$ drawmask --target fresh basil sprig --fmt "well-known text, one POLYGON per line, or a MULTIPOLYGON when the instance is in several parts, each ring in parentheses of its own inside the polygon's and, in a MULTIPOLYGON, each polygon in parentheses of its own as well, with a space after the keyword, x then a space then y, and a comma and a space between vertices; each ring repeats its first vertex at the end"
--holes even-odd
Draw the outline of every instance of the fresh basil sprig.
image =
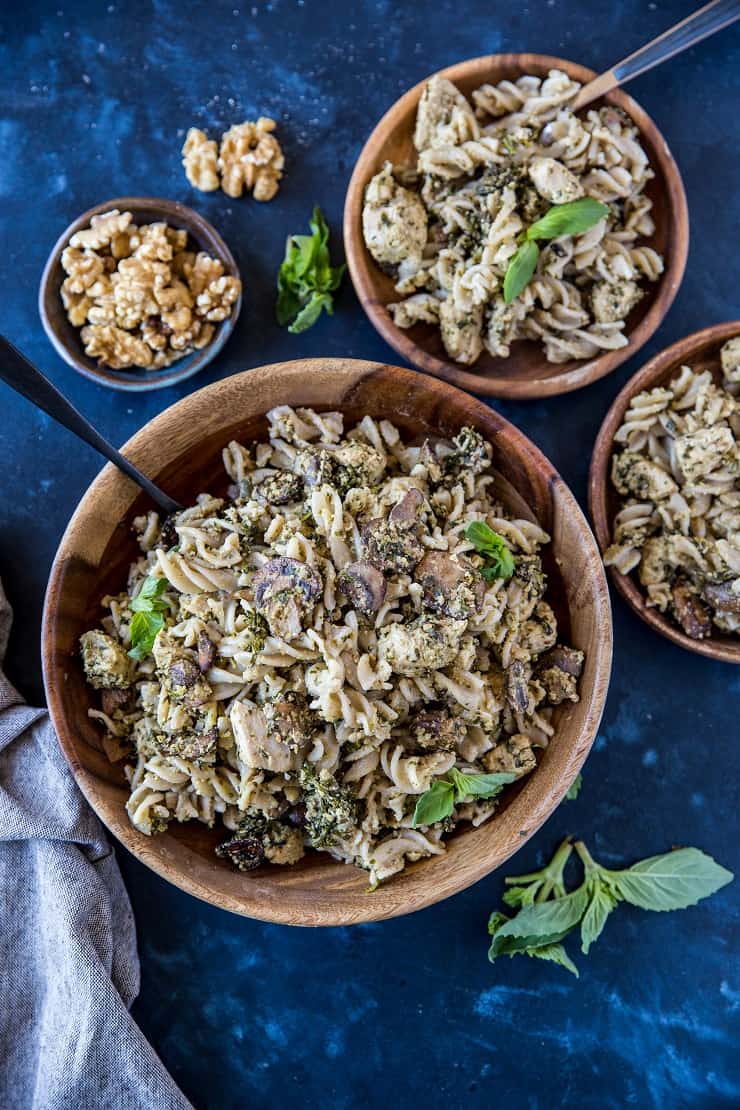
POLYGON ((168 609, 168 603, 160 597, 168 585, 168 579, 149 576, 144 581, 138 594, 131 602, 129 607, 134 614, 130 627, 131 648, 127 654, 132 658, 140 660, 150 654, 155 638, 164 625, 163 612, 168 609))
POLYGON ((509 888, 504 895, 504 902, 519 910, 513 918, 494 911, 489 921, 489 934, 493 937, 488 955, 491 961, 502 955, 524 954, 557 962, 577 976, 578 972, 560 942, 580 925, 581 950, 585 955, 601 934, 609 915, 621 900, 643 909, 658 912, 687 908, 720 889, 733 879, 733 874, 696 848, 683 848, 641 861, 626 869, 610 870, 594 861, 584 843, 577 840, 574 849, 584 865, 582 885, 567 893, 564 883, 564 870, 574 848, 569 839, 561 844, 547 867, 533 873, 504 879, 509 888))
POLYGON ((465 537, 486 560, 486 564, 481 569, 481 573, 486 580, 490 581, 497 578, 510 578, 514 572, 515 566, 514 558, 504 538, 497 533, 484 522, 476 521, 467 525, 464 533, 465 537))
POLYGON ((500 792, 504 785, 514 780, 517 776, 512 773, 505 772, 486 774, 467 774, 453 767, 447 774, 449 778, 436 780, 427 791, 418 798, 413 817, 413 826, 433 824, 451 815, 456 804, 460 804, 470 797, 491 798, 500 792))
POLYGON ((328 244, 329 229, 319 208, 315 207, 309 224, 311 235, 292 235, 288 237, 284 259, 280 267, 277 283, 278 293, 276 312, 278 322, 282 327, 290 322, 289 332, 295 334, 305 331, 317 321, 322 311, 333 314, 333 301, 332 292, 339 287, 345 268, 344 264, 337 267, 331 266, 328 244))
POLYGON ((519 238, 519 248, 509 261, 503 284, 504 301, 508 304, 518 296, 530 281, 537 265, 539 250, 536 240, 548 240, 567 235, 577 235, 589 230, 610 211, 607 206, 588 196, 577 200, 551 207, 545 215, 531 225, 519 238))

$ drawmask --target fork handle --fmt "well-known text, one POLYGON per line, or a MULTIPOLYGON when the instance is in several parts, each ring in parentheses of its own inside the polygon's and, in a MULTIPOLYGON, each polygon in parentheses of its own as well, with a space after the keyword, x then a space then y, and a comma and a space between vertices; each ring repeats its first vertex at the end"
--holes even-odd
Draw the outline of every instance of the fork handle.
POLYGON ((28 361, 10 342, 0 335, 0 379, 59 423, 99 452, 142 488, 166 514, 183 508, 143 474, 102 436, 37 367, 28 361))
POLYGON ((633 53, 582 87, 571 105, 573 110, 578 110, 615 88, 624 84, 729 25, 740 17, 740 0, 713 0, 633 53))

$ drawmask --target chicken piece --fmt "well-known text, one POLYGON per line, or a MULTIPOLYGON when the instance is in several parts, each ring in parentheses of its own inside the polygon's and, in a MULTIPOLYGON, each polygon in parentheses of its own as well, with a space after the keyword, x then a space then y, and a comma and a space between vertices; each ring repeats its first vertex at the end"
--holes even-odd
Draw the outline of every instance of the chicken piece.
POLYGON ((355 486, 372 486, 377 484, 384 475, 386 464, 385 458, 380 452, 370 445, 358 440, 341 445, 333 454, 336 461, 344 472, 342 476, 342 485, 348 488, 355 486))
POLYGON ((642 549, 640 562, 638 571, 641 584, 645 586, 654 585, 665 581, 670 572, 667 562, 667 555, 668 545, 666 539, 662 537, 652 537, 646 541, 642 549))
POLYGON ((464 310, 456 305, 451 295, 440 303, 440 331, 445 349, 450 358, 465 365, 471 365, 477 360, 483 349, 482 333, 483 305, 477 305, 464 310))
POLYGON ((521 733, 517 733, 512 736, 508 736, 482 757, 481 762, 486 771, 490 773, 504 772, 509 773, 514 773, 521 777, 533 771, 537 765, 536 757, 529 737, 521 733))
POLYGON ((555 159, 547 157, 536 157, 531 160, 528 168, 530 177, 538 193, 546 200, 555 205, 567 203, 582 197, 585 191, 578 177, 574 174, 563 164, 555 159))
POLYGON ((412 675, 421 674, 427 671, 440 669, 452 663, 460 651, 460 639, 467 626, 467 621, 449 619, 423 614, 408 624, 395 623, 382 628, 378 635, 378 658, 387 663, 396 674, 412 675))
POLYGON ((468 619, 475 610, 481 607, 485 593, 485 581, 464 558, 456 558, 439 551, 428 551, 414 569, 414 577, 423 588, 425 608, 454 619, 468 619))
POLYGON ((462 718, 453 716, 445 710, 432 711, 422 713, 413 718, 409 726, 409 732, 412 740, 415 745, 425 751, 434 751, 439 750, 448 751, 455 750, 456 746, 467 738, 467 725, 462 718))
POLYGON ((297 770, 310 743, 313 730, 313 718, 304 701, 297 693, 290 692, 273 702, 266 703, 262 708, 248 707, 237 701, 231 707, 230 718, 239 758, 246 766, 277 772, 285 772, 297 770))
POLYGON ((626 280, 618 282, 601 281, 593 285, 590 296, 592 312, 595 320, 600 323, 611 323, 624 320, 635 306, 643 297, 644 293, 635 282, 626 280))
POLYGON ((542 601, 537 604, 531 617, 522 624, 520 635, 520 646, 531 656, 538 656, 554 646, 557 638, 557 624, 554 612, 547 602, 542 601))
POLYGON ((492 303, 488 315, 484 341, 487 350, 495 357, 508 358, 511 351, 511 344, 515 338, 515 330, 517 322, 517 307, 514 302, 507 304, 502 297, 496 297, 492 303))
POLYGON ((423 556, 425 549, 420 539, 418 526, 413 522, 395 519, 390 516, 388 519, 374 518, 361 530, 365 557, 367 561, 383 571, 391 573, 409 573, 423 556))
POLYGON ((675 448, 676 459, 683 475, 687 482, 693 482, 708 475, 724 463, 733 459, 736 445, 731 429, 718 424, 676 437, 675 448))
POLYGON ((722 372, 727 383, 740 383, 740 335, 726 342, 721 349, 720 353, 722 372))
POLYGON ((323 588, 321 578, 317 571, 306 563, 284 556, 280 556, 270 560, 256 573, 253 583, 256 609, 267 621, 272 634, 285 639, 296 638, 302 630, 302 622, 320 596, 323 588))
POLYGON ((364 240, 372 256, 381 266, 396 267, 402 264, 407 272, 419 266, 427 239, 427 213, 419 196, 397 184, 393 176, 391 162, 386 162, 383 168, 370 182, 365 191, 362 219, 364 240))
POLYGON ((340 592, 349 602, 353 609, 365 614, 376 613, 381 607, 386 597, 386 581, 381 571, 369 563, 363 562, 355 562, 345 566, 339 575, 337 584, 340 592))
POLYGON ((434 76, 427 83, 418 104, 414 134, 414 145, 419 152, 440 147, 454 146, 479 135, 479 129, 472 106, 452 82, 440 76, 434 76))
POLYGON ((107 690, 126 688, 131 684, 133 670, 132 663, 121 644, 102 631, 93 630, 85 633, 80 637, 80 645, 83 667, 87 682, 96 689, 107 690))
POLYGON ((541 667, 537 673, 537 678, 544 689, 546 701, 551 705, 558 705, 565 701, 576 703, 579 699, 577 688, 577 676, 556 665, 541 667))
POLYGON ((305 806, 305 830, 312 846, 319 848, 330 846, 337 840, 351 832, 357 821, 357 800, 350 787, 340 784, 328 770, 324 769, 317 771, 310 763, 305 763, 301 769, 299 779, 305 806))
POLYGON ((638 498, 656 501, 666 498, 676 491, 678 487, 672 476, 659 465, 634 452, 623 451, 614 456, 612 463, 612 481, 617 490, 623 495, 632 494, 638 498))
POLYGON ((712 623, 710 615, 706 607, 688 584, 684 581, 679 581, 671 589, 672 606, 674 615, 684 632, 693 639, 703 639, 710 635, 712 630, 712 623))

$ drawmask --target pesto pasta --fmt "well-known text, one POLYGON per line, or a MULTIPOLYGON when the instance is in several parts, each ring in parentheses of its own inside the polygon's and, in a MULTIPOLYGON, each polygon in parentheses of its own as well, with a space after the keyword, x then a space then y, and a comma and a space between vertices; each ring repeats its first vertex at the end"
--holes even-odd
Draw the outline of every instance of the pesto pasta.
POLYGON ((593 357, 626 345, 625 320, 643 296, 645 282, 656 282, 663 271, 663 258, 645 242, 655 229, 645 188, 653 174, 634 123, 621 111, 610 106, 578 116, 569 107, 581 85, 554 69, 543 79, 529 75, 474 90, 471 104, 451 82, 437 75, 428 82, 419 104, 414 135, 416 164, 402 167, 389 163, 369 182, 364 196, 363 231, 366 244, 376 263, 393 277, 399 300, 387 306, 396 325, 406 329, 420 323, 439 326, 447 356, 461 364, 473 365, 484 350, 495 357, 509 357, 512 343, 525 339, 541 343, 547 360, 554 363, 593 357), (519 295, 507 302, 503 280, 523 233, 553 206, 569 203, 588 196, 606 205, 609 213, 581 234, 562 235, 542 245, 533 277, 519 295))
POLYGON ((367 417, 345 434, 342 414, 280 407, 269 412, 269 441, 247 447, 232 441, 223 453, 231 485, 226 498, 201 494, 193 505, 162 523, 154 512, 134 522, 143 554, 131 567, 126 590, 106 599, 102 627, 83 634, 80 648, 87 681, 101 693, 101 706, 89 712, 105 729, 103 743, 110 759, 124 761, 130 788, 127 810, 134 826, 147 836, 189 819, 226 826, 218 853, 246 873, 264 862, 291 865, 310 847, 367 870, 374 886, 415 860, 444 852, 443 836, 460 820, 480 824, 494 813, 496 798, 462 795, 443 821, 414 822, 418 799, 445 775, 529 774, 553 732, 553 707, 576 700, 583 653, 560 644, 539 552, 549 538, 531 519, 512 519, 496 500, 490 445, 471 427, 451 439, 406 444, 393 424, 367 417), (493 557, 469 538, 483 532, 493 557))

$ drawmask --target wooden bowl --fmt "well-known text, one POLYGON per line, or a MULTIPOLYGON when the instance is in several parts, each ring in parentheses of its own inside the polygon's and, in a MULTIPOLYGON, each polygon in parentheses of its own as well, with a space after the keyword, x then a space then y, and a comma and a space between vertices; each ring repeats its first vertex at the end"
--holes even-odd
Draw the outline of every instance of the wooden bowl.
POLYGON ((84 681, 77 653, 78 635, 100 622, 100 598, 123 587, 130 561, 139 555, 131 533, 132 518, 152 506, 113 466, 107 465, 82 499, 65 533, 53 565, 45 601, 42 646, 46 695, 60 743, 81 789, 105 824, 136 857, 177 886, 222 908, 264 920, 300 925, 338 925, 382 919, 422 908, 462 890, 506 861, 542 824, 560 802, 591 748, 601 716, 609 679, 612 642, 611 616, 605 575, 593 536, 578 504, 550 463, 519 431, 485 405, 447 385, 409 371, 370 362, 340 359, 312 359, 267 366, 221 380, 178 402, 146 425, 124 448, 125 455, 186 505, 203 489, 219 494, 226 486, 220 451, 232 438, 245 442, 266 436, 265 411, 282 403, 342 411, 350 423, 367 414, 392 420, 408 437, 424 432, 450 436, 465 425, 475 425, 492 442, 502 498, 518 511, 535 516, 554 538, 544 554, 564 639, 587 653, 578 704, 557 710, 557 733, 534 774, 507 792, 497 817, 477 829, 467 828, 452 835, 446 855, 417 863, 370 895, 366 873, 313 852, 293 867, 263 867, 245 877, 212 854, 224 831, 190 823, 149 839, 130 826, 124 807, 128 792, 119 766, 111 765, 101 750, 99 726, 86 717, 94 698, 84 681))
MULTIPOLYGON (((633 99, 617 90, 595 103, 595 108, 607 103, 624 110, 636 124, 655 175, 645 191, 654 203, 655 234, 644 241, 664 256, 665 270, 658 282, 649 284, 645 296, 628 317, 626 332, 630 340, 625 347, 588 360, 574 360, 560 364, 547 363, 541 345, 528 340, 516 342, 508 359, 496 358, 484 351, 472 369, 451 361, 445 351, 438 328, 420 324, 406 330, 395 326, 386 305, 399 299, 391 278, 381 271, 366 248, 361 230, 364 187, 388 159, 395 164, 414 164, 416 155, 412 140, 417 106, 428 78, 403 95, 381 119, 364 146, 350 181, 344 209, 344 241, 348 266, 358 298, 377 331, 401 355, 418 368, 478 394, 513 399, 541 398, 579 389, 612 371, 639 350, 662 322, 678 290, 685 270, 689 237, 688 210, 680 173, 665 141, 655 124, 633 99)), ((439 71, 468 96, 483 83, 519 78, 523 73, 543 76, 554 67, 584 84, 595 76, 594 71, 575 63, 547 55, 522 53, 487 56, 465 61, 439 71)))
MULTIPOLYGON (((614 436, 622 422, 631 400, 638 393, 667 383, 685 363, 698 373, 709 369, 717 382, 721 381, 719 350, 726 341, 740 334, 740 320, 709 327, 685 337, 659 353, 628 381, 611 406, 596 438, 589 475, 589 505, 596 536, 602 552, 611 544, 614 518, 620 507, 621 499, 611 482, 611 464, 614 436)), ((682 647, 707 657, 740 664, 740 638, 721 634, 718 630, 709 638, 702 640, 691 639, 672 619, 655 608, 647 606, 645 594, 634 572, 624 576, 614 567, 609 567, 611 578, 618 591, 638 616, 657 632, 682 647)))
POLYGON ((163 370, 151 371, 140 369, 115 370, 98 364, 97 360, 85 354, 79 330, 69 322, 61 300, 60 288, 65 276, 61 263, 61 256, 72 235, 89 225, 91 217, 115 209, 132 212, 134 224, 165 221, 173 228, 186 229, 195 249, 205 251, 222 262, 226 274, 239 277, 239 271, 233 255, 214 227, 200 214, 180 203, 166 199, 143 197, 120 197, 99 204, 86 211, 65 230, 52 249, 44 269, 39 290, 39 311, 46 334, 62 359, 84 376, 96 382, 118 390, 138 392, 164 388, 193 376, 205 367, 221 350, 233 331, 241 309, 242 294, 233 306, 229 317, 217 325, 213 339, 206 347, 176 361, 163 370))

